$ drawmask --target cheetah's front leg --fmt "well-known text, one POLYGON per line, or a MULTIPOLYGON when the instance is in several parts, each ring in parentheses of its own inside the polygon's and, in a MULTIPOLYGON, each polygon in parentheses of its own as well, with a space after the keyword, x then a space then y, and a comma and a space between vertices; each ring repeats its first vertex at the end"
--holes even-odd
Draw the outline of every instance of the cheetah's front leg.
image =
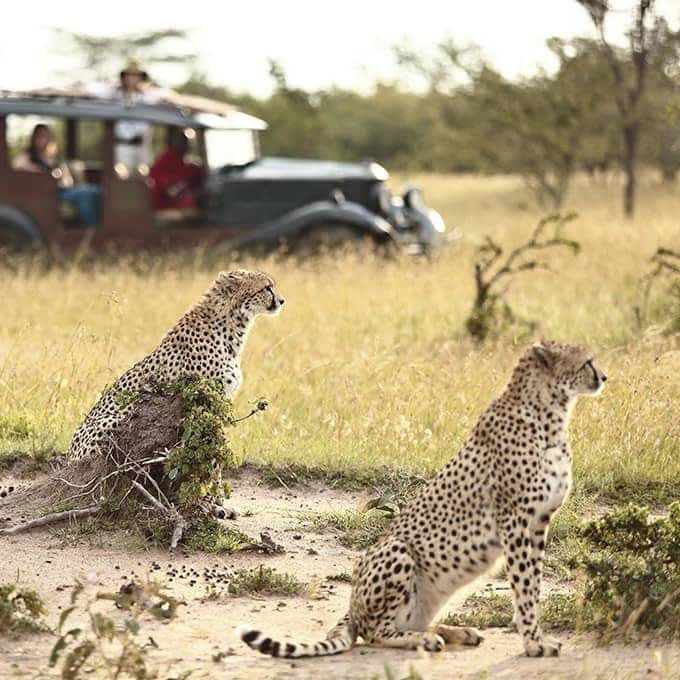
POLYGON ((523 639, 525 651, 528 656, 558 656, 561 647, 560 642, 544 638, 538 621, 541 578, 541 570, 534 553, 534 543, 532 539, 529 519, 523 516, 509 516, 498 522, 499 534, 506 560, 509 580, 513 593, 515 609, 515 620, 519 632, 523 639))

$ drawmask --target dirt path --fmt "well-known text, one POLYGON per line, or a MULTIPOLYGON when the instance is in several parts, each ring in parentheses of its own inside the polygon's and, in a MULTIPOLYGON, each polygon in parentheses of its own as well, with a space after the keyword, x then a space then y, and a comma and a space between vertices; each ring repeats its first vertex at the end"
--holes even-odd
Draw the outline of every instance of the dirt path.
MULTIPOLYGON (((33 533, 0 539, 0 583, 10 581, 36 588, 48 604, 50 625, 54 625, 70 598, 70 589, 76 578, 96 578, 99 590, 116 590, 126 579, 154 577, 166 583, 172 594, 186 602, 172 622, 143 621, 141 636, 151 636, 159 648, 149 649, 148 660, 162 678, 176 678, 181 671, 192 670, 191 678, 307 678, 323 674, 324 679, 384 677, 388 669, 399 679, 413 670, 425 678, 477 677, 510 678, 680 677, 680 648, 650 643, 600 648, 589 637, 563 636, 563 655, 557 659, 526 659, 518 635, 500 630, 486 631, 483 645, 474 649, 451 649, 439 655, 359 647, 344 655, 315 660, 274 660, 251 651, 234 638, 234 626, 246 622, 261 626, 282 639, 318 640, 346 611, 350 585, 326 581, 326 576, 350 571, 355 553, 339 545, 335 537, 300 531, 299 512, 342 510, 362 504, 362 494, 325 489, 319 484, 289 491, 260 485, 251 473, 234 482, 233 506, 243 515, 234 525, 253 536, 267 529, 275 541, 285 546, 286 554, 269 556, 246 553, 223 556, 199 554, 169 554, 166 550, 142 549, 138 537, 117 532, 88 537, 75 544, 60 531, 38 530, 33 533), (263 563, 315 585, 312 596, 287 598, 221 597, 214 599, 207 597, 209 585, 218 589, 233 569, 256 566, 263 563), (212 660, 217 652, 227 653, 218 663, 212 660)), ((0 638, 0 678, 55 678, 59 674, 45 665, 55 638, 47 633, 11 641, 0 638)), ((449 603, 448 610, 465 597, 470 588, 449 603)), ((95 671, 86 677, 101 677, 95 671)))

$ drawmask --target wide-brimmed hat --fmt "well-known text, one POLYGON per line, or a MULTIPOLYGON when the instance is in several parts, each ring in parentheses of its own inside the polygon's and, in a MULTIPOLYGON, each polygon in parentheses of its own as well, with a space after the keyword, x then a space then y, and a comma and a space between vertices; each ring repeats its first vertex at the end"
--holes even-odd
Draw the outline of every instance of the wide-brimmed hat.
POLYGON ((125 75, 139 75, 145 81, 149 81, 149 75, 143 68, 139 62, 135 60, 130 60, 124 68, 120 72, 120 76, 121 80, 125 75))

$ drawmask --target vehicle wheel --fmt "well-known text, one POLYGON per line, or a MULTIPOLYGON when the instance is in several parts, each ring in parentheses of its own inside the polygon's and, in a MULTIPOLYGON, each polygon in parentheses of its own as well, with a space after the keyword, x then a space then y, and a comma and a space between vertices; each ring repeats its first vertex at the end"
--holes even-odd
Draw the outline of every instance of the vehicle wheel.
POLYGON ((362 230, 350 224, 338 223, 322 223, 311 226, 289 243, 288 251, 296 255, 304 256, 317 254, 332 251, 341 251, 359 253, 374 249, 376 244, 375 239, 362 230))
POLYGON ((0 252, 11 254, 25 253, 38 250, 43 246, 41 235, 34 222, 25 214, 9 206, 0 206, 0 252))

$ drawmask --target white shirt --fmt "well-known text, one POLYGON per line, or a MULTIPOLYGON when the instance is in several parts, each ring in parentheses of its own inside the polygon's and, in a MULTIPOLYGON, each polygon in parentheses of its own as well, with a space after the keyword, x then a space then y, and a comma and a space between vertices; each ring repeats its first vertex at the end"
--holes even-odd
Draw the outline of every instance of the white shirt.
MULTIPOLYGON (((92 83, 85 88, 88 93, 100 98, 117 99, 132 103, 144 103, 155 104, 162 100, 167 94, 167 90, 155 87, 149 87, 141 91, 127 93, 119 86, 106 83, 92 83)), ((142 121, 126 120, 119 120, 114 123, 114 134, 117 141, 132 140, 137 137, 144 137, 150 129, 150 124, 142 121)))

